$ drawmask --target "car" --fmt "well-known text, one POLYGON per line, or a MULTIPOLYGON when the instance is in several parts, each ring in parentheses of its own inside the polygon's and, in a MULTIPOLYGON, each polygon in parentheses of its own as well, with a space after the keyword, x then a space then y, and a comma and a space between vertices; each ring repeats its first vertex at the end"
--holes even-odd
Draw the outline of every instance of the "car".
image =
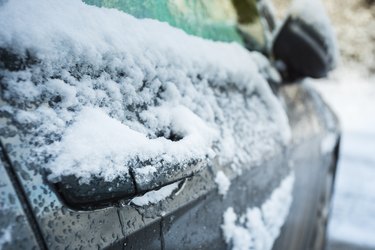
POLYGON ((0 248, 5 249, 309 249, 323 249, 340 144, 340 127, 336 116, 313 87, 303 79, 307 77, 324 78, 335 65, 337 55, 334 38, 330 25, 320 5, 297 3, 283 23, 277 22, 268 1, 205 1, 201 0, 125 1, 85 0, 57 1, 41 0, 37 2, 25 1, 0 1, 0 8, 0 157, 0 248))

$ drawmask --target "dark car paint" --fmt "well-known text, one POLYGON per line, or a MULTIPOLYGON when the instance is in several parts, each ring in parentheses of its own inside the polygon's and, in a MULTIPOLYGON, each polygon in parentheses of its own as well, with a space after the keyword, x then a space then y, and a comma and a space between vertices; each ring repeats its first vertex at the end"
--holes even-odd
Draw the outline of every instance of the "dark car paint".
POLYGON ((334 114, 318 94, 318 93, 308 86, 301 87, 298 85, 288 85, 281 90, 286 98, 286 103, 290 125, 294 134, 293 153, 295 176, 295 180, 293 194, 294 198, 290 210, 289 215, 274 246, 273 250, 292 249, 324 249, 325 243, 327 221, 330 213, 331 201, 339 151, 339 142, 340 130, 338 120, 334 114), (322 152, 321 149, 322 138, 328 133, 332 133, 338 136, 335 147, 329 152, 322 152))
POLYGON ((287 71, 284 72, 283 78, 290 80, 307 77, 321 78, 326 76, 333 66, 332 52, 330 52, 325 40, 315 29, 301 20, 289 17, 284 23, 274 41, 272 50, 275 58, 282 61, 287 67, 287 71))

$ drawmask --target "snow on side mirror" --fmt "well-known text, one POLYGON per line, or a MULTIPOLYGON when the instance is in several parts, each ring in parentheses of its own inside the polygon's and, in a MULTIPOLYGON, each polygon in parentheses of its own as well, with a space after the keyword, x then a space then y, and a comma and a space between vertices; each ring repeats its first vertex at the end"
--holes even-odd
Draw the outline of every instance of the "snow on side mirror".
POLYGON ((292 80, 304 77, 309 77, 318 78, 325 77, 329 71, 335 67, 337 59, 337 49, 335 37, 329 20, 322 5, 319 0, 295 0, 292 5, 288 17, 275 37, 272 47, 273 55, 278 63, 284 66, 282 74, 287 79, 292 80))

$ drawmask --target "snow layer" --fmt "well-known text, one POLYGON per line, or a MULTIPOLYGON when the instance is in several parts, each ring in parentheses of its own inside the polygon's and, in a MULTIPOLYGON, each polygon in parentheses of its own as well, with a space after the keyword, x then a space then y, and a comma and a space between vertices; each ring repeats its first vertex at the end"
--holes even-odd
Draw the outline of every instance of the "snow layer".
POLYGON ((157 203, 172 195, 173 192, 177 189, 178 189, 179 185, 180 182, 176 182, 169 185, 163 187, 158 190, 148 192, 141 196, 133 198, 130 202, 138 206, 143 206, 157 203))
POLYGON ((268 200, 259 207, 248 208, 246 214, 239 216, 235 213, 233 208, 229 207, 225 212, 223 216, 224 224, 223 222, 222 229, 226 243, 231 246, 233 250, 268 250, 272 249, 273 244, 280 232, 280 229, 286 220, 292 200, 292 193, 294 181, 294 173, 292 173, 283 180, 279 187, 274 190, 268 200))
MULTIPOLYGON (((7 27, 0 30, 0 47, 16 59, 0 65, 2 97, 1 115, 12 118, 12 124, 16 125, 24 150, 12 149, 26 161, 45 166, 51 173, 51 180, 57 180, 60 175, 75 175, 85 182, 93 175, 100 176, 110 181, 119 176, 126 176, 130 167, 146 179, 150 177, 139 168, 152 165, 152 174, 169 163, 186 165, 190 162, 208 161, 216 155, 222 163, 234 161, 240 165, 248 166, 281 148, 291 138, 286 114, 264 79, 267 69, 266 60, 256 52, 250 53, 239 45, 210 41, 187 35, 182 31, 160 22, 146 19, 140 20, 116 10, 89 6, 77 0, 57 1, 48 0, 32 1, 13 0, 4 2, 0 10, 0 27, 7 27)), ((11 129, 6 127, 2 131, 11 129)))
POLYGON ((218 186, 218 190, 219 194, 225 197, 230 187, 231 183, 229 179, 225 174, 223 171, 218 171, 216 175, 215 182, 218 186))
MULTIPOLYGON (((100 109, 90 108, 84 108, 77 117, 75 122, 72 126, 68 128, 62 141, 62 145, 69 145, 56 159, 54 163, 57 166, 74 166, 76 162, 80 162, 81 175, 98 175, 105 172, 111 176, 118 174, 127 174, 127 169, 126 164, 132 160, 145 161, 151 158, 154 159, 159 158, 165 162, 179 162, 189 158, 192 155, 198 158, 204 158, 207 153, 211 153, 209 150, 217 131, 210 128, 198 117, 188 109, 182 106, 178 106, 168 109, 162 107, 167 120, 171 120, 175 123, 168 121, 164 126, 170 126, 172 130, 177 131, 183 138, 180 143, 176 143, 163 137, 153 139, 149 139, 146 135, 131 129, 117 120, 110 117, 100 109)), ((54 171, 54 175, 65 175, 74 173, 75 169, 60 167, 54 171)), ((136 170, 138 174, 142 175, 146 168, 136 170)), ((154 172, 157 170, 147 168, 147 173, 154 172)))
POLYGON ((336 36, 324 6, 320 0, 293 0, 293 1, 289 10, 290 17, 301 19, 311 26, 323 37, 327 47, 332 59, 333 66, 336 66, 339 56, 338 47, 337 45, 336 36))
POLYGON ((332 215, 329 225, 329 237, 332 242, 348 242, 352 244, 370 248, 375 248, 375 181, 375 89, 375 78, 364 77, 362 64, 359 68, 353 67, 343 66, 333 73, 330 79, 318 80, 310 80, 312 86, 316 87, 338 115, 340 119, 342 128, 341 149, 338 168, 336 177, 335 192, 333 200, 333 206, 332 215))

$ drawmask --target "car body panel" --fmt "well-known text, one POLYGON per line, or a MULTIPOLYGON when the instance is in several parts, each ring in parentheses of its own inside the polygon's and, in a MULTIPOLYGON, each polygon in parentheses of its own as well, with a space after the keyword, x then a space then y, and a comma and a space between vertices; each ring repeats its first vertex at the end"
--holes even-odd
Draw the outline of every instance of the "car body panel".
POLYGON ((274 249, 320 249, 324 248, 327 222, 330 211, 331 203, 331 198, 338 157, 340 130, 339 123, 336 116, 316 91, 312 87, 305 84, 304 86, 298 85, 285 85, 282 90, 287 108, 289 120, 292 128, 294 141, 293 152, 293 166, 296 175, 293 194, 294 199, 291 206, 289 215, 281 231, 279 238, 275 241, 274 249), (322 148, 322 144, 327 136, 335 135, 337 140, 330 150, 326 153, 322 148), (309 128, 310 133, 306 133, 306 128, 309 128), (297 233, 299 237, 294 237, 297 233))

